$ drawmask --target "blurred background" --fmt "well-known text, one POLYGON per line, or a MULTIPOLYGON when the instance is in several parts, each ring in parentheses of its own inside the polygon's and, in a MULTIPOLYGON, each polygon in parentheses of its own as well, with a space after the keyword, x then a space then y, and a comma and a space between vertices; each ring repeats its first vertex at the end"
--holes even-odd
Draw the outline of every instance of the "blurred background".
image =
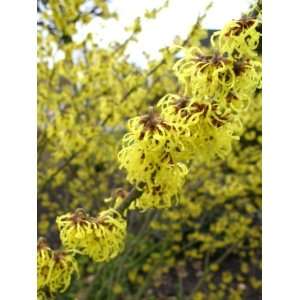
MULTIPOLYGON (((117 156, 128 119, 143 114, 165 94, 178 92, 179 86, 171 68, 181 54, 173 45, 209 47, 209 36, 233 18, 240 18, 255 1, 230 0, 209 2, 192 0, 119 1, 91 0, 38 0, 38 182, 38 235, 46 237, 52 247, 60 247, 55 220, 56 216, 81 207, 96 215, 99 210, 107 207, 111 198, 130 189, 125 173, 119 169, 117 156)), ((128 215, 129 229, 124 253, 109 263, 96 264, 84 257, 80 257, 81 279, 73 281, 71 287, 57 299, 157 300, 180 299, 203 300, 244 299, 261 300, 261 91, 257 90, 253 104, 243 118, 245 126, 241 139, 234 144, 232 153, 224 160, 217 159, 209 164, 191 162, 189 166, 191 170, 184 188, 182 201, 179 206, 165 210, 151 210, 142 213, 131 211, 128 215)))

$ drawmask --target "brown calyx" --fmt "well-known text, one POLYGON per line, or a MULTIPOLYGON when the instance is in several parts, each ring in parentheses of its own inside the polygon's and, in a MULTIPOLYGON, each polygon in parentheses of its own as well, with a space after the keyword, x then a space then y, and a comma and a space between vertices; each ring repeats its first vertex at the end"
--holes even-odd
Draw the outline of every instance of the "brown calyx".
POLYGON ((38 239, 37 246, 37 250, 39 251, 49 247, 47 242, 45 238, 41 237, 38 239))
POLYGON ((239 20, 237 20, 235 26, 228 31, 225 35, 226 36, 230 36, 231 34, 235 36, 237 36, 241 34, 244 30, 248 29, 255 24, 255 20, 257 19, 251 17, 245 16, 244 16, 239 20))
POLYGON ((208 64, 217 67, 219 67, 228 62, 228 59, 224 56, 219 53, 215 53, 212 55, 207 55, 197 54, 195 61, 199 63, 200 61, 200 64, 198 64, 199 69, 200 68, 205 65, 208 64))
POLYGON ((234 101, 239 100, 239 99, 234 92, 231 91, 227 94, 226 99, 227 103, 229 104, 233 102, 234 101))
POLYGON ((123 199, 127 197, 128 193, 128 191, 126 191, 126 190, 122 188, 119 188, 115 190, 114 193, 114 197, 121 197, 123 199))
POLYGON ((212 117, 212 120, 211 118, 213 126, 216 126, 214 127, 218 128, 224 125, 228 119, 227 116, 223 116, 217 115, 217 117, 212 117))
POLYGON ((141 116, 140 120, 140 124, 142 124, 144 128, 143 129, 140 135, 139 139, 143 139, 145 135, 146 131, 148 131, 153 132, 157 130, 160 131, 159 127, 157 126, 160 126, 168 130, 171 128, 160 116, 160 114, 154 111, 153 108, 150 108, 149 113, 145 115, 141 116))
POLYGON ((56 263, 58 263, 62 260, 63 260, 64 257, 66 253, 64 251, 60 250, 57 250, 53 252, 53 258, 56 263))
POLYGON ((177 114, 180 110, 183 115, 184 114, 183 116, 186 115, 186 112, 181 111, 181 110, 187 107, 189 103, 190 99, 187 97, 184 96, 179 99, 175 101, 174 102, 174 106, 176 114, 177 114))
POLYGON ((81 208, 78 209, 74 212, 70 218, 73 223, 75 224, 84 225, 86 222, 88 218, 88 216, 86 212, 81 208))
POLYGON ((219 107, 217 103, 215 101, 212 105, 213 116, 211 116, 211 120, 214 127, 218 128, 222 126, 228 121, 230 116, 229 113, 218 113, 217 111, 219 107))
POLYGON ((209 107, 207 104, 203 103, 194 103, 191 105, 193 109, 193 112, 200 113, 202 113, 205 117, 208 111, 209 107))
POLYGON ((236 76, 240 76, 241 74, 245 73, 248 68, 250 65, 250 60, 248 59, 239 59, 235 61, 233 65, 233 69, 234 73, 236 76))

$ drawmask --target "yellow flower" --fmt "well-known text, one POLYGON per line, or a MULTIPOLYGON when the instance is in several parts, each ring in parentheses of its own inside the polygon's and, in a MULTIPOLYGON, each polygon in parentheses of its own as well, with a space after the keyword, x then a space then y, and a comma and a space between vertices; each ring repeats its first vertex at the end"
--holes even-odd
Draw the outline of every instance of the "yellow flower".
POLYGON ((198 96, 200 97, 207 96, 209 97, 219 95, 221 98, 234 85, 234 74, 232 68, 232 59, 225 55, 216 51, 212 53, 204 53, 200 48, 194 47, 184 49, 185 53, 184 57, 176 62, 173 69, 180 82, 184 84, 186 95, 198 96))
POLYGON ((53 252, 49 246, 44 238, 40 238, 37 245, 37 281, 38 289, 40 289, 46 286, 49 272, 49 266, 51 261, 53 257, 53 252))
POLYGON ((178 195, 184 182, 184 178, 187 173, 187 167, 182 163, 177 161, 178 159, 177 153, 181 151, 176 141, 177 135, 180 131, 175 125, 171 126, 157 113, 152 110, 149 113, 141 117, 135 118, 129 121, 129 133, 123 137, 123 147, 118 155, 121 167, 126 169, 127 173, 127 178, 130 183, 134 184, 139 188, 141 183, 143 186, 143 193, 141 197, 132 203, 131 208, 145 209, 154 207, 159 208, 169 207, 173 204, 178 202, 178 195))
POLYGON ((125 219, 114 209, 111 208, 99 213, 97 217, 91 217, 81 209, 76 211, 73 213, 68 213, 57 218, 57 224, 59 229, 62 242, 66 248, 75 250, 85 255, 87 255, 97 262, 110 260, 119 254, 124 248, 124 243, 126 235, 126 230, 127 224, 125 219))
POLYGON ((47 280, 47 284, 51 293, 63 292, 70 286, 72 276, 74 272, 79 274, 78 266, 73 254, 65 251, 58 250, 53 252, 53 257, 49 264, 49 271, 47 280))
POLYGON ((226 52, 230 55, 233 55, 239 57, 243 56, 254 57, 256 56, 255 50, 258 46, 261 34, 257 30, 257 26, 262 22, 257 18, 244 16, 239 20, 234 20, 227 23, 221 31, 215 32, 211 38, 212 44, 218 48, 221 52, 226 52), (215 40, 216 38, 218 38, 216 43, 215 40))
POLYGON ((49 247, 45 239, 40 238, 38 242, 37 248, 37 264, 38 286, 38 299, 46 299, 46 295, 43 290, 45 287, 50 293, 50 295, 57 292, 63 292, 69 287, 73 273, 76 272, 78 275, 78 266, 73 253, 66 251, 59 251, 61 250, 54 251, 49 247))
POLYGON ((115 210, 112 208, 99 213, 97 217, 93 221, 93 234, 88 242, 89 243, 87 247, 86 252, 94 261, 107 261, 112 259, 122 252, 124 248, 124 244, 126 236, 127 223, 125 219, 115 210))
POLYGON ((191 98, 183 97, 178 97, 175 95, 169 95, 161 100, 159 104, 162 109, 166 119, 179 124, 178 127, 182 128, 181 133, 178 137, 178 142, 183 152, 182 157, 193 159, 197 158, 201 161, 209 161, 213 159, 217 156, 224 158, 230 152, 232 141, 238 138, 238 134, 241 129, 241 124, 238 115, 234 115, 230 108, 224 108, 219 105, 217 101, 210 100, 204 101, 196 97, 191 98), (177 117, 171 116, 175 113, 177 117))

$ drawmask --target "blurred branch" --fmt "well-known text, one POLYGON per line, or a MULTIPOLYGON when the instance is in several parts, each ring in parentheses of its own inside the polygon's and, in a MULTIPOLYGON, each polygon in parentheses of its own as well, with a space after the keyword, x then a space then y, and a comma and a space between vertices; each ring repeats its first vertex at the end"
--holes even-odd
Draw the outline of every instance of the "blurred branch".
POLYGON ((64 170, 67 166, 69 166, 72 161, 86 148, 88 144, 95 136, 93 136, 88 139, 87 140, 85 144, 77 151, 72 154, 57 170, 52 173, 42 186, 38 193, 41 193, 45 191, 45 190, 49 185, 55 178, 58 174, 64 170))
MULTIPOLYGON (((191 293, 187 300, 191 300, 195 292, 197 292, 204 282, 205 279, 209 272, 210 272, 208 262, 206 262, 206 267, 199 280, 193 288, 191 293)), ((218 264, 218 265, 225 261, 226 258, 236 249, 237 245, 238 244, 233 244, 217 259, 212 263, 214 264, 218 264)), ((208 259, 207 255, 206 258, 207 259, 208 259)))
MULTIPOLYGON (((121 100, 121 102, 125 101, 129 96, 139 88, 144 85, 147 81, 149 76, 150 76, 159 69, 162 65, 166 63, 166 59, 164 57, 159 63, 150 70, 148 72, 144 81, 144 82, 141 83, 136 85, 129 90, 124 96, 121 100)), ((202 21, 206 16, 208 9, 210 9, 212 4, 210 3, 207 7, 204 14, 198 17, 190 33, 187 38, 183 41, 182 45, 183 47, 187 45, 190 38, 193 35, 197 28, 201 23, 202 21)), ((174 53, 174 55, 180 51, 178 50, 177 49, 174 53)))
POLYGON ((38 26, 46 28, 50 33, 50 34, 55 35, 57 34, 55 27, 50 25, 51 24, 46 24, 46 23, 42 21, 38 21, 37 24, 38 26))

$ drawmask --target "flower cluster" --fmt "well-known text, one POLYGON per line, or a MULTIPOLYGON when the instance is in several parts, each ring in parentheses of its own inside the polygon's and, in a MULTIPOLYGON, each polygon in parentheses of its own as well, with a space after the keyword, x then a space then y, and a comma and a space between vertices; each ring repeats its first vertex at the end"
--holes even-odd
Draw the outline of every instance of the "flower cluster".
POLYGON ((111 208, 107 210, 100 212, 97 217, 91 217, 81 209, 78 210, 73 213, 68 213, 64 215, 57 217, 57 223, 60 234, 61 241, 66 249, 73 249, 84 255, 91 257, 96 262, 108 261, 117 256, 124 248, 124 242, 126 234, 126 230, 127 224, 119 212, 111 208))
POLYGON ((182 156, 185 159, 197 159, 206 162, 210 161, 217 156, 222 157, 226 156, 231 149, 231 144, 233 139, 237 139, 236 133, 239 131, 240 123, 236 121, 236 116, 231 113, 229 109, 220 109, 216 102, 201 100, 194 98, 169 94, 162 98, 158 104, 161 107, 163 116, 172 124, 173 123, 179 124, 185 134, 178 135, 178 141, 184 150, 182 156))
POLYGON ((179 80, 184 86, 185 94, 193 95, 194 96, 205 95, 209 97, 217 95, 222 98, 228 89, 229 90, 234 85, 234 74, 232 68, 232 59, 214 50, 208 52, 196 47, 186 48, 188 49, 183 48, 184 53, 184 57, 178 60, 174 66, 174 71, 179 80))
MULTIPOLYGON (((248 98, 252 96, 253 90, 261 85, 261 63, 256 59, 251 59, 246 55, 239 57, 228 56, 227 52, 218 52, 221 50, 213 50, 215 53, 206 53, 199 48, 193 47, 185 50, 185 56, 179 60, 174 66, 174 71, 180 82, 184 85, 185 95, 191 95, 191 97, 212 99, 222 106, 226 106, 234 100, 235 104, 238 102, 249 102, 248 98)), ((244 105, 240 107, 246 107, 244 105)))
POLYGON ((178 161, 177 153, 182 152, 175 139, 182 129, 176 126, 171 126, 156 112, 151 108, 148 114, 130 120, 128 126, 130 132, 123 137, 123 148, 119 153, 118 157, 122 167, 126 168, 128 181, 136 186, 143 185, 143 195, 132 204, 131 208, 147 209, 152 207, 162 208, 170 206, 178 201, 178 194, 182 187, 187 170, 186 166, 178 161))
POLYGON ((169 207, 175 202, 171 199, 177 199, 183 185, 185 176, 188 172, 187 168, 183 161, 188 161, 196 158, 204 162, 210 161, 217 156, 223 158, 230 153, 233 139, 238 139, 242 131, 241 114, 247 110, 256 90, 261 84, 261 63, 253 53, 258 44, 259 35, 256 31, 258 20, 251 18, 243 18, 238 21, 232 21, 212 38, 218 37, 217 44, 210 52, 196 47, 183 48, 185 55, 174 64, 174 72, 184 89, 181 95, 168 94, 159 101, 158 106, 162 112, 156 112, 152 109, 147 115, 130 119, 128 126, 130 132, 123 137, 123 147, 119 154, 120 167, 126 169, 128 181, 138 186, 142 182, 144 194, 130 207, 145 209, 155 207, 159 208, 169 207))
POLYGON ((51 295, 57 292, 63 292, 69 287, 73 273, 78 273, 78 268, 77 263, 74 257, 74 254, 67 251, 62 251, 58 250, 54 251, 49 247, 45 240, 41 238, 38 242, 37 249, 37 264, 38 286, 38 295, 39 299, 43 299, 46 297, 45 290, 51 295))

